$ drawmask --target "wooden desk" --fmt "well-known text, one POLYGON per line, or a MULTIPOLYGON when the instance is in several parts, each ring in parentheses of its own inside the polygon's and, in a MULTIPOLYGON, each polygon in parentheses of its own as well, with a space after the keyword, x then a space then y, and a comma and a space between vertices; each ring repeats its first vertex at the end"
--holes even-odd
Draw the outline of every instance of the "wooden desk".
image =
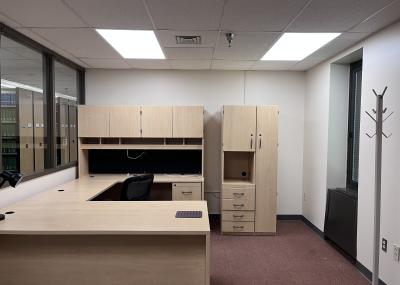
MULTIPOLYGON (((88 200, 111 185, 124 179, 121 175, 103 175, 94 177, 85 176, 0 210, 4 212, 13 210, 15 214, 7 215, 6 220, 0 222, 0 274, 2 282, 6 284, 93 284, 100 285, 105 284, 209 284, 210 238, 207 205, 205 201, 148 201, 140 202, 106 201, 96 202, 88 200), (175 213, 179 210, 203 210, 203 219, 175 219, 175 213)), ((156 176, 156 181, 170 181, 171 177, 156 176)), ((187 181, 188 177, 181 177, 182 181, 187 181)), ((173 177, 174 182, 178 177, 173 177)))

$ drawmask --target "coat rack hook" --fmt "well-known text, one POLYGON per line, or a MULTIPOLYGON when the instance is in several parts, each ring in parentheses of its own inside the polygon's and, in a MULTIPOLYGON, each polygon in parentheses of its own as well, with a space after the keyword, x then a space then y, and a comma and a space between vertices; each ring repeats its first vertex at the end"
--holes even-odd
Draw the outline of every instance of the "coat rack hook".
POLYGON ((384 120, 383 118, 383 122, 385 122, 394 112, 393 110, 384 120))
POLYGON ((376 114, 376 110, 374 109, 372 109, 373 113, 376 114))
POLYGON ((391 137, 392 135, 392 133, 391 133, 388 135, 387 135, 383 132, 382 131, 383 136, 387 139, 391 137))
POLYGON ((370 138, 373 138, 376 134, 375 132, 373 135, 369 135, 368 133, 364 133, 370 138))
POLYGON ((375 118, 367 111, 365 111, 368 116, 376 123, 377 122, 375 118))
POLYGON ((387 109, 388 108, 384 108, 382 112, 382 113, 386 113, 387 109))

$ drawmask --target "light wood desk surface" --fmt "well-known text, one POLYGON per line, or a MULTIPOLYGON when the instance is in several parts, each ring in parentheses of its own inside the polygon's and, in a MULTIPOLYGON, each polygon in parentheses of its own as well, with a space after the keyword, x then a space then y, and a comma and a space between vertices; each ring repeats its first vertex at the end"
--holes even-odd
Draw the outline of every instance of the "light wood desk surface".
MULTIPOLYGON (((122 181, 128 176, 124 175, 95 175, 94 177, 86 176, 61 185, 22 201, 1 209, 0 212, 14 211, 14 214, 6 215, 6 220, 0 222, 0 234, 99 234, 116 235, 120 234, 141 235, 203 235, 210 232, 208 217, 207 205, 205 201, 142 201, 138 202, 118 201, 87 201, 114 184, 122 181), (199 219, 175 219, 175 213, 179 210, 197 210, 203 212, 203 217, 199 219), (65 190, 60 193, 59 189, 65 190)), ((155 175, 154 182, 159 183, 182 182, 203 182, 203 177, 194 175, 155 175)))

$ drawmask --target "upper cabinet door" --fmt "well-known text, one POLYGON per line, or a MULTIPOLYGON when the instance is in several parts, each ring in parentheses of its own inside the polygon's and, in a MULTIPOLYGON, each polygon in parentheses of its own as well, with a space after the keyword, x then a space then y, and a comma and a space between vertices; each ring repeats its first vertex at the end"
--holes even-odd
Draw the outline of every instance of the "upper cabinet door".
POLYGON ((141 137, 140 130, 140 107, 136 106, 111 106, 110 109, 110 137, 141 137))
POLYGON ((141 123, 142 137, 147 138, 172 138, 172 106, 141 106, 141 123))
POLYGON ((255 151, 256 123, 256 106, 223 106, 223 151, 255 151))
POLYGON ((173 106, 173 137, 178 138, 203 138, 203 106, 173 106))
POLYGON ((78 129, 78 133, 79 137, 109 137, 110 133, 109 124, 109 107, 100 106, 96 106, 80 105, 78 111, 78 122, 79 126, 78 129))

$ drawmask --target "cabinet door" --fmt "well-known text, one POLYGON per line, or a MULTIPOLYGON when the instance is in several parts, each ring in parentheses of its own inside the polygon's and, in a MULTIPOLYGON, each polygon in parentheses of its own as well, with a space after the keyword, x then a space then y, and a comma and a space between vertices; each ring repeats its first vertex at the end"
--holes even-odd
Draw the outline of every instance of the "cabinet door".
POLYGON ((140 137, 140 107, 134 106, 129 106, 125 107, 121 106, 114 106, 110 108, 110 137, 140 137))
POLYGON ((278 106, 263 106, 261 107, 257 107, 257 134, 256 157, 256 204, 255 227, 255 232, 265 232, 272 233, 276 232, 276 220, 277 186, 277 155, 278 133, 278 106))
POLYGON ((109 131, 109 107, 80 105, 78 109, 78 125, 79 123, 78 131, 78 137, 109 137, 110 132, 109 131))
POLYGON ((45 132, 44 123, 44 114, 43 93, 33 92, 34 108, 34 142, 35 164, 35 170, 36 172, 44 170, 44 152, 45 148, 44 141, 45 132))
POLYGON ((141 106, 141 125, 142 137, 147 138, 172 138, 172 106, 141 106))
POLYGON ((173 106, 173 137, 178 138, 203 138, 203 107, 199 106, 173 106))
POLYGON ((33 134, 33 110, 32 106, 33 102, 32 95, 32 91, 30 91, 18 88, 18 93, 19 121, 20 148, 20 172, 25 175, 29 174, 34 172, 34 157, 33 134))
POLYGON ((256 107, 250 106, 223 106, 223 151, 254 151, 255 149, 256 116, 256 107))
POLYGON ((69 132, 70 152, 70 161, 77 161, 78 142, 77 141, 77 120, 76 122, 77 114, 77 107, 74 105, 70 105, 68 106, 69 114, 69 132))
POLYGON ((58 118, 57 120, 59 123, 59 134, 57 140, 57 164, 62 165, 70 162, 69 153, 69 130, 68 125, 69 127, 68 116, 68 105, 67 100, 62 98, 58 98, 59 100, 57 114, 58 118))

